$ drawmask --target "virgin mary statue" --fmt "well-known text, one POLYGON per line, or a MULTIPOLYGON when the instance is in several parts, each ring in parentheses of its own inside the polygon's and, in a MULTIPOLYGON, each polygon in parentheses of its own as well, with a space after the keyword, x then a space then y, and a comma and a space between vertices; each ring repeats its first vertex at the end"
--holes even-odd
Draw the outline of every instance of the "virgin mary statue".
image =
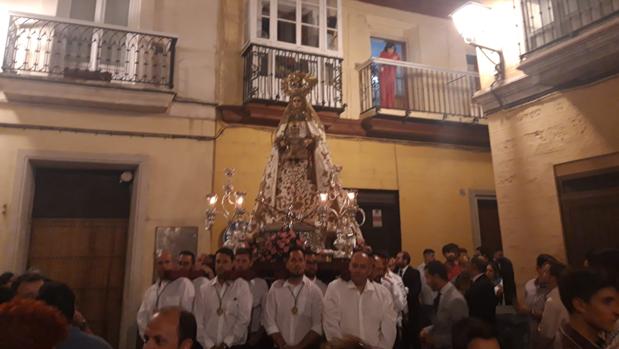
MULTIPOLYGON (((305 229, 317 229, 320 225, 318 207, 319 193, 329 193, 331 198, 330 204, 333 209, 338 210, 346 193, 340 185, 338 175, 341 168, 333 164, 326 142, 325 130, 315 110, 306 100, 306 96, 313 89, 317 82, 316 78, 302 72, 296 72, 290 74, 282 83, 282 89, 290 98, 281 121, 274 134, 272 150, 264 173, 253 214, 253 218, 259 233, 270 230, 268 227, 281 227, 287 224, 296 224, 306 227, 305 229)), ((362 240, 361 232, 355 219, 337 223, 335 217, 330 216, 327 226, 322 225, 322 233, 333 233, 337 231, 344 231, 356 240, 362 240)))

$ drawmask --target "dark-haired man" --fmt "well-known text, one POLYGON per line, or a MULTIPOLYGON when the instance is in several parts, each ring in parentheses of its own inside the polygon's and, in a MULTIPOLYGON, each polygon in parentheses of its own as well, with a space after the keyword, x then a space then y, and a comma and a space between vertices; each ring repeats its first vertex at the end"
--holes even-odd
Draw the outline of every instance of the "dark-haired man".
POLYGON ((465 318, 455 324, 453 328, 453 349, 501 349, 497 338, 497 334, 493 327, 481 320, 473 318, 465 318))
POLYGON ((236 250, 234 262, 234 269, 242 275, 249 284, 250 290, 252 294, 252 309, 247 344, 250 346, 257 346, 264 336, 264 332, 261 324, 262 314, 265 304, 267 292, 270 291, 265 280, 254 275, 251 269, 253 265, 253 258, 251 249, 247 248, 238 248, 236 250))
POLYGON ((220 248, 215 255, 215 267, 216 277, 202 286, 197 295, 194 311, 198 325, 198 340, 205 349, 223 349, 238 345, 242 345, 246 343, 248 329, 251 317, 252 301, 252 295, 248 283, 242 278, 232 279, 234 252, 228 248, 220 248))
POLYGON ((443 246, 442 251, 443 255, 445 259, 445 264, 447 268, 449 281, 455 280, 455 279, 462 271, 461 267, 458 262, 459 254, 459 247, 454 243, 450 243, 443 246))
POLYGON ((350 281, 346 281, 340 278, 333 281, 328 286, 323 305, 323 326, 327 340, 331 341, 349 336, 354 336, 359 338, 369 346, 384 349, 392 349, 396 338, 396 317, 393 309, 392 298, 388 290, 382 286, 368 280, 372 269, 372 262, 369 256, 364 252, 356 252, 352 257, 349 264, 350 281))
MULTIPOLYGON (((46 282, 40 289, 38 299, 59 310, 62 315, 66 318, 67 323, 71 324, 73 320, 75 312, 75 295, 71 289, 66 285, 58 282, 46 282)), ((68 325, 68 337, 55 348, 58 349, 79 349, 83 348, 96 349, 111 349, 111 346, 101 338, 84 332, 74 325, 68 325)))
POLYGON ((41 274, 32 272, 28 272, 17 277, 12 283, 11 287, 16 298, 28 298, 33 299, 37 298, 39 289, 40 289, 47 279, 41 274))
POLYGON ((197 348, 197 324, 193 314, 178 307, 168 307, 159 310, 148 323, 145 333, 145 343, 143 349, 188 349, 197 348))
POLYGON ((480 319, 487 322, 492 325, 495 323, 497 299, 495 295, 493 283, 488 278, 485 274, 487 266, 487 262, 480 257, 474 257, 467 266, 468 270, 466 271, 472 276, 472 283, 465 295, 467 302, 470 316, 480 319))
POLYGON ((158 310, 164 307, 175 306, 179 306, 187 311, 191 311, 193 307, 195 292, 193 284, 188 278, 182 277, 173 279, 170 274, 177 269, 173 261, 172 254, 168 251, 159 251, 156 256, 156 261, 157 281, 147 289, 145 293, 137 315, 137 322, 140 335, 143 336, 145 328, 153 314, 158 310))
POLYGON ((322 292, 312 281, 304 277, 305 269, 305 256, 303 250, 295 247, 288 252, 285 258, 285 264, 288 275, 287 279, 275 281, 268 293, 265 307, 264 318, 265 329, 279 348, 310 348, 316 346, 322 334, 321 316, 322 312, 322 292))
POLYGON ((543 281, 543 267, 546 263, 557 260, 555 258, 547 254, 539 254, 536 259, 536 268, 537 276, 526 282, 524 286, 524 302, 518 305, 517 309, 519 313, 527 315, 529 324, 529 348, 535 348, 539 340, 537 331, 543 310, 546 297, 549 291, 546 284, 543 281))
POLYGON ((555 341, 558 330, 563 324, 567 323, 569 319, 569 315, 561 300, 558 284, 560 278, 565 270, 565 266, 560 263, 551 261, 545 264, 543 268, 543 274, 542 281, 547 284, 550 291, 547 295, 539 327, 539 348, 546 348, 552 346, 555 341))
POLYGON ((195 254, 192 252, 188 250, 184 250, 178 253, 177 262, 179 270, 188 272, 194 269, 195 265, 195 254))
POLYGON ((569 322, 561 326, 555 347, 565 349, 599 349, 603 347, 600 336, 613 330, 615 324, 619 318, 619 296, 614 284, 609 280, 605 279, 602 275, 590 270, 571 271, 560 279, 559 285, 561 300, 569 313, 569 322))
POLYGON ((305 255, 305 273, 306 277, 316 285, 321 291, 324 297, 327 287, 327 285, 317 277, 318 269, 318 262, 317 257, 315 253, 308 250, 305 255))
POLYGON ((399 269, 399 273, 407 290, 408 321, 405 322, 403 326, 403 341, 405 346, 411 346, 415 349, 420 348, 419 333, 421 329, 421 313, 419 301, 419 296, 421 292, 421 279, 420 272, 410 265, 411 261, 410 253, 402 251, 397 254, 396 259, 399 269))
POLYGON ((468 316, 468 310, 467 303, 462 295, 448 279, 448 273, 445 265, 437 261, 432 261, 427 264, 425 270, 425 276, 427 283, 437 294, 433 304, 435 315, 431 325, 423 329, 421 333, 422 341, 438 349, 444 349, 451 348, 452 344, 452 329, 455 323, 468 316))

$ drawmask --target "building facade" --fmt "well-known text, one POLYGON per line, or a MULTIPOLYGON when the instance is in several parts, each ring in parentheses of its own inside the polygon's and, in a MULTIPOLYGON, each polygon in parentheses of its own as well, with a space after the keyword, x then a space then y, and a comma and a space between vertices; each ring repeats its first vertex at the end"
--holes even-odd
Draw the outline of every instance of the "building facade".
POLYGON ((617 195, 617 174, 619 143, 619 120, 616 116, 619 110, 616 94, 618 84, 616 50, 619 3, 615 1, 585 2, 565 0, 531 0, 522 2, 500 1, 486 1, 495 20, 494 34, 483 38, 486 44, 503 51, 506 65, 506 77, 495 81, 493 64, 486 60, 480 60, 483 89, 474 98, 482 104, 488 116, 495 181, 505 253, 513 260, 517 277, 522 284, 534 275, 534 261, 538 253, 549 253, 572 265, 581 266, 588 250, 618 246, 617 216, 619 199, 617 195))

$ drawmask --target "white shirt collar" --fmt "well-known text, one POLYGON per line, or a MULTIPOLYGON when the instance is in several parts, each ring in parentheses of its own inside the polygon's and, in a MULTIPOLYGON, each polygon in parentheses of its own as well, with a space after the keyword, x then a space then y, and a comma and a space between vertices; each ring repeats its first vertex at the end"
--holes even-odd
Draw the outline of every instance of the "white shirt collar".
MULTIPOLYGON (((375 289, 374 283, 367 279, 363 292, 368 291, 369 291, 373 292, 375 289)), ((354 289, 358 290, 357 286, 356 286, 352 280, 351 280, 347 282, 347 287, 350 289, 354 289)))

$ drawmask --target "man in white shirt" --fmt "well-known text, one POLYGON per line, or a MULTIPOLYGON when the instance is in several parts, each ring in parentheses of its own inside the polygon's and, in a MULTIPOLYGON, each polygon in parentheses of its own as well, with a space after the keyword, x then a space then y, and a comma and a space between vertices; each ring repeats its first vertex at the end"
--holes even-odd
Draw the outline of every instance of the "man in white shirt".
POLYGON ((255 276, 251 269, 253 265, 252 251, 248 248, 238 248, 236 250, 234 262, 234 268, 249 284, 250 290, 252 294, 252 309, 247 344, 250 346, 254 346, 258 345, 262 338, 264 332, 261 325, 261 320, 267 293, 269 289, 265 280, 255 276))
POLYGON ((235 345, 245 344, 251 316, 252 296, 248 282, 241 278, 232 279, 232 275, 234 255, 232 250, 228 248, 220 248, 215 254, 215 271, 217 276, 201 287, 197 295, 194 312, 198 325, 198 340, 204 349, 225 349, 235 345))
POLYGON ((436 296, 436 294, 427 283, 425 279, 425 266, 429 263, 435 260, 435 251, 431 249, 425 249, 423 252, 423 258, 424 262, 419 265, 416 269, 420 272, 422 288, 420 296, 420 300, 424 314, 425 320, 429 319, 431 312, 433 301, 436 296))
POLYGON ((559 344, 555 342, 560 327, 569 321, 569 314, 561 300, 558 284, 559 280, 565 269, 565 265, 555 261, 550 261, 544 265, 542 281, 546 284, 550 291, 547 296, 538 330, 539 338, 538 348, 549 348, 559 344))
POLYGON ((327 290, 323 304, 323 324, 326 337, 329 342, 347 336, 354 336, 359 338, 368 345, 383 349, 392 349, 396 338, 396 315, 394 309, 392 297, 387 289, 381 285, 368 281, 372 268, 372 262, 369 256, 363 252, 357 252, 352 256, 349 266, 351 281, 337 279, 329 284, 327 290))
POLYGON ((398 327, 401 327, 403 314, 407 312, 406 289, 400 276, 390 271, 387 266, 387 255, 382 252, 374 252, 374 270, 372 279, 386 288, 392 296, 394 308, 396 315, 397 323, 398 327))
POLYGON ((311 348, 317 344, 322 334, 321 316, 322 312, 322 294, 319 288, 309 279, 304 277, 305 265, 304 251, 299 248, 292 248, 286 256, 286 268, 289 275, 286 280, 277 280, 272 286, 268 293, 263 320, 266 331, 272 338, 275 344, 280 348, 311 348))
POLYGON ((189 279, 182 277, 171 280, 169 275, 176 270, 171 253, 167 251, 159 251, 156 258, 157 262, 156 268, 158 277, 157 281, 147 289, 144 295, 143 300, 137 314, 137 321, 139 333, 143 337, 145 329, 153 314, 158 310, 164 307, 175 306, 179 306, 187 311, 191 311, 193 306, 195 291, 192 283, 189 279))
POLYGON ((317 286, 321 290, 323 297, 327 289, 327 285, 317 277, 318 267, 317 257, 316 254, 308 250, 305 255, 305 276, 317 286))

